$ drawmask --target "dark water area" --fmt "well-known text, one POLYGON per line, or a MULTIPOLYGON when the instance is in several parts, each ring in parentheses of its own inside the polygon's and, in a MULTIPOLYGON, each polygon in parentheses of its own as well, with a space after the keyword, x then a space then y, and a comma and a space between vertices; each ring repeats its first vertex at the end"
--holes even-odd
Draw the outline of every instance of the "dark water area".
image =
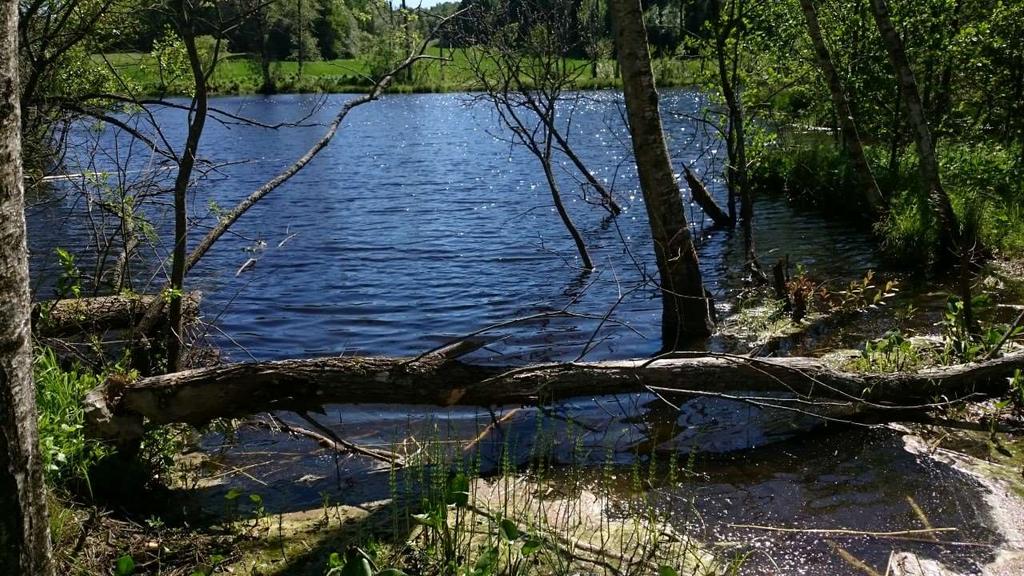
MULTIPOLYGON (((904 448, 900 433, 829 426, 812 434, 792 435, 795 426, 805 429, 810 423, 781 413, 719 401, 692 401, 675 421, 645 395, 625 395, 572 402, 543 415, 533 408, 498 410, 496 414, 465 408, 440 411, 418 408, 397 411, 394 406, 330 407, 315 420, 363 446, 401 452, 434 451, 437 446, 453 460, 474 461, 484 476, 493 475, 510 465, 538 482, 539 492, 567 498, 583 489, 608 496, 605 512, 612 519, 657 511, 674 529, 714 548, 721 558, 745 558, 740 574, 864 574, 863 569, 850 563, 851 556, 883 574, 893 550, 917 553, 964 574, 977 574, 1005 539, 994 525, 977 479, 904 448), (931 541, 931 535, 886 538, 861 534, 813 533, 814 529, 886 533, 926 528, 916 507, 933 527, 956 528, 954 533, 936 535, 949 543, 931 541), (636 454, 659 421, 677 425, 678 438, 652 453, 636 454), (547 461, 542 477, 531 464, 539 457, 547 461), (502 427, 485 434, 494 417, 502 419, 502 427), (769 528, 794 529, 790 534, 769 528)), ((217 463, 212 471, 242 469, 250 472, 189 494, 190 505, 215 514, 230 489, 261 494, 269 511, 284 512, 318 509, 326 502, 355 506, 409 496, 407 475, 415 479, 424 472, 416 467, 392 476, 389 465, 321 448, 308 439, 242 426, 231 439, 218 434, 207 435, 204 447, 217 463)), ((309 426, 294 415, 280 416, 291 425, 309 426)))
MULTIPOLYGON (((642 357, 659 349, 660 303, 644 272, 655 270, 646 218, 617 93, 582 93, 568 123, 577 154, 611 187, 626 211, 614 221, 588 199, 566 161, 558 174, 568 208, 588 243, 598 271, 582 275, 571 240, 554 211, 542 171, 528 152, 511 144, 489 107, 468 105, 469 94, 393 95, 353 110, 334 140, 308 167, 249 211, 188 276, 187 289, 204 291, 203 317, 218 327, 208 335, 232 360, 267 359, 336 354, 413 355, 488 325, 571 305, 576 314, 602 316, 625 294, 608 324, 585 318, 548 318, 498 330, 477 361, 523 362, 575 358, 589 341, 598 343, 587 359, 642 357), (252 257, 256 266, 238 271, 252 257)), ((821 422, 721 400, 692 400, 673 412, 647 394, 579 400, 556 407, 544 435, 562 436, 571 419, 587 464, 629 468, 641 446, 678 454, 699 453, 694 474, 675 486, 653 486, 650 491, 678 527, 709 541, 735 541, 753 552, 746 573, 858 574, 824 538, 782 536, 728 527, 742 524, 894 530, 918 527, 906 501, 911 496, 937 524, 962 527, 958 536, 989 544, 999 539, 989 530, 977 482, 905 452, 896 433, 840 428, 838 432, 801 434, 821 422), (680 433, 665 439, 658 430, 667 426, 680 433)), ((200 446, 224 470, 247 470, 201 492, 198 499, 217 509, 229 487, 262 494, 270 513, 315 508, 324 500, 355 503, 388 497, 388 471, 362 458, 330 452, 307 440, 243 425, 232 438, 208 432, 200 446)), ((192 243, 216 219, 208 212, 212 202, 225 210, 300 157, 322 132, 323 126, 271 130, 210 121, 200 155, 214 166, 191 195, 192 243)), ((881 264, 866 231, 791 207, 781 193, 756 199, 756 245, 765 264, 787 255, 817 279, 853 280, 881 264)), ((329 407, 317 419, 341 437, 368 446, 391 447, 415 437, 473 438, 492 421, 488 411, 375 406, 329 407)), ((49 297, 58 271, 52 249, 60 245, 84 254, 93 241, 88 224, 98 211, 78 195, 62 200, 39 198, 29 215, 32 272, 38 297, 49 297)), ((677 89, 662 95, 665 125, 675 166, 689 165, 724 204, 723 145, 694 120, 704 103, 700 93, 677 89)), ((706 283, 717 297, 721 315, 728 314, 744 284, 742 238, 711 227, 696 207, 688 206, 706 283)), ((129 157, 129 180, 160 169, 160 162, 124 135, 82 128, 73 134, 68 173, 101 170, 129 157), (107 155, 86 162, 97 142, 103 143, 107 155)), ((264 122, 327 121, 346 95, 215 98, 213 106, 264 122)), ((480 444, 493 466, 510 436, 523 439, 517 450, 526 455, 537 438, 537 410, 524 408, 480 444)), ((136 272, 138 291, 159 287, 170 246, 168 228, 157 224, 158 244, 144 249, 149 261, 136 272)), ((892 542, 862 539, 839 543, 883 571, 892 542)), ((989 548, 951 549, 920 544, 957 567, 988 560, 989 548)), ((184 141, 184 114, 178 110, 153 110, 170 142, 184 141)), ((154 223, 171 221, 169 207, 149 208, 154 223)), ((554 450, 557 464, 574 460, 565 445, 554 450)))
MULTIPOLYGON (((556 214, 539 165, 522 147, 514 146, 487 104, 469 105, 470 95, 444 94, 391 96, 353 110, 334 141, 311 164, 247 213, 190 274, 186 287, 204 291, 203 313, 231 338, 212 332, 213 341, 235 359, 263 359, 348 353, 403 355, 416 353, 488 325, 539 312, 559 310, 574 300, 573 312, 603 316, 623 292, 629 293, 613 314, 624 326, 606 322, 588 359, 646 356, 659 348, 660 302, 644 272, 655 270, 646 218, 617 93, 581 93, 572 114, 562 117, 576 150, 596 176, 610 185, 626 211, 614 221, 582 195, 579 180, 563 157, 558 172, 568 209, 586 239, 598 271, 582 275, 574 247, 556 214), (259 259, 252 269, 236 274, 251 256, 259 259)), ((214 219, 207 213, 211 202, 225 210, 298 158, 322 133, 323 127, 264 129, 210 121, 200 147, 201 156, 216 167, 192 194, 190 214, 198 223, 191 235, 192 245, 214 219)), ((766 263, 786 255, 820 278, 853 278, 878 265, 872 242, 863 231, 791 208, 781 195, 757 200, 757 245, 766 263)), ((690 165, 724 204, 724 187, 720 177, 724 146, 687 115, 698 115, 704 98, 691 91, 667 91, 662 102, 675 166, 690 165)), ((573 359, 591 338, 598 321, 560 318, 527 324, 493 334, 492 358, 526 360, 573 359)), ((44 207, 30 218, 34 273, 43 296, 56 273, 52 246, 75 247, 92 242, 80 217, 68 220, 68 208, 83 208, 81 199, 44 207)), ((727 313, 729 296, 742 285, 742 240, 728 231, 712 231, 697 207, 691 206, 688 214, 701 241, 700 256, 707 284, 727 313)), ((300 121, 313 111, 307 122, 326 122, 346 95, 215 98, 214 107, 268 124, 300 121)), ((121 160, 130 155, 127 135, 83 130, 75 134, 68 172, 85 171, 93 142, 118 142, 121 160)), ((169 142, 184 141, 184 115, 178 110, 156 109, 155 113, 169 142)), ((152 171, 158 164, 136 143, 130 163, 133 170, 152 171)), ((157 263, 168 256, 170 229, 158 227, 160 246, 146 251, 157 263)))

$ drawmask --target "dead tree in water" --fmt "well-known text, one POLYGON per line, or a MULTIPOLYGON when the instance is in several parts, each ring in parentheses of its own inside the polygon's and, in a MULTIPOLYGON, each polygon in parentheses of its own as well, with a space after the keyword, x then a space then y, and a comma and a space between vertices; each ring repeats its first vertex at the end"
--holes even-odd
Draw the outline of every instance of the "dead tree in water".
POLYGON ((92 434, 125 440, 140 433, 142 416, 158 424, 181 422, 199 425, 216 419, 276 410, 307 410, 331 403, 377 403, 448 406, 540 405, 563 399, 647 391, 665 397, 708 395, 786 409, 787 400, 758 392, 788 393, 806 408, 819 401, 848 412, 863 410, 897 413, 921 411, 976 396, 1003 393, 1009 384, 1006 377, 1024 365, 1024 350, 981 363, 900 374, 863 374, 838 371, 813 358, 761 358, 709 353, 677 353, 651 359, 545 364, 520 367, 466 364, 456 359, 467 350, 452 345, 448 350, 413 358, 335 357, 224 365, 141 379, 113 392, 98 387, 87 400, 87 415, 92 434), (934 398, 945 398, 936 405, 934 398))
POLYGON ((615 38, 635 159, 652 235, 659 276, 662 301, 662 350, 678 350, 693 342, 708 337, 712 327, 711 302, 704 289, 697 255, 683 209, 681 196, 665 142, 642 10, 639 0, 613 0, 610 5, 615 25, 615 38))
POLYGON ((691 192, 691 196, 694 202, 698 204, 706 215, 713 221, 716 226, 731 227, 734 225, 733 219, 717 204, 712 196, 705 186, 693 173, 688 166, 684 166, 684 177, 691 192))
POLYGON ((559 151, 569 160, 589 186, 598 194, 602 206, 613 216, 621 213, 621 208, 607 189, 591 172, 571 147, 569 134, 562 131, 563 116, 572 116, 579 96, 568 95, 586 72, 588 66, 570 61, 575 37, 583 32, 569 2, 558 1, 550 4, 530 4, 528 15, 511 3, 502 3, 489 7, 477 7, 466 16, 474 19, 474 34, 462 40, 474 48, 465 52, 468 66, 482 92, 475 99, 492 105, 501 122, 512 134, 510 141, 524 147, 540 162, 556 211, 573 240, 584 269, 594 269, 593 264, 583 238, 565 207, 555 173, 553 150, 559 151))

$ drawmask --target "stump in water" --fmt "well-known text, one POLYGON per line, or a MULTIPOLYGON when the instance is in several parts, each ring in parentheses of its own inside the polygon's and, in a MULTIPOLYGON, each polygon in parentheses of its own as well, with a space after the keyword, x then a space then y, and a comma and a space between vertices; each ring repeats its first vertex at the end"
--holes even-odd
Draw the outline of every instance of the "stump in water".
POLYGON ((734 226, 734 221, 715 201, 704 185, 699 181, 689 168, 684 166, 684 177, 691 191, 691 195, 693 199, 702 209, 707 216, 713 221, 716 226, 729 227, 734 226))

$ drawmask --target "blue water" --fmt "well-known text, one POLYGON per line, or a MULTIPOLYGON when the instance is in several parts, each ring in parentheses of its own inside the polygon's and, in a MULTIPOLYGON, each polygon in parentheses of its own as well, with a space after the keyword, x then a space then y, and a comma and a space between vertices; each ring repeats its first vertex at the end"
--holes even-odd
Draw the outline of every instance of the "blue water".
MULTIPOLYGON (((489 106, 465 94, 393 95, 353 110, 334 140, 310 165, 248 212, 187 278, 187 288, 204 291, 203 316, 217 327, 203 331, 231 357, 265 359, 324 354, 413 354, 488 325, 573 304, 574 313, 601 316, 627 294, 598 332, 596 318, 548 318, 493 332, 494 341, 482 357, 527 360, 577 357, 587 342, 597 342, 587 358, 642 356, 658 350, 660 307, 654 286, 644 275, 655 270, 646 219, 618 93, 581 93, 561 119, 577 152, 595 174, 609 185, 626 211, 615 220, 584 196, 580 180, 564 157, 559 159, 559 176, 567 208, 584 235, 599 270, 581 275, 577 253, 554 210, 539 164, 523 147, 514 145, 489 106), (252 257, 256 266, 236 273, 252 257)), ((225 210, 300 157, 325 129, 320 125, 272 130, 210 120, 199 149, 206 175, 191 194, 192 246, 212 221, 211 201, 225 210)), ((757 245, 767 263, 787 254, 822 278, 855 276, 876 264, 873 245, 863 232, 792 209, 781 195, 757 199, 757 245)), ((662 100, 666 127, 676 168, 688 163, 722 201, 721 161, 726 151, 702 124, 688 118, 707 104, 698 92, 669 91, 662 100)), ((43 205, 30 216, 34 276, 43 297, 56 272, 51 247, 93 245, 81 195, 69 194, 66 200, 43 205)), ((171 172, 159 172, 159 158, 117 131, 79 129, 72 134, 67 173, 110 168, 115 156, 133 169, 123 180, 131 184, 157 173, 167 189, 171 172), (98 142, 108 151, 97 159, 92 152, 98 142)), ((212 106, 268 124, 282 122, 325 123, 349 95, 217 98, 212 106)), ((717 294, 724 309, 731 293, 742 285, 739 239, 727 231, 710 231, 697 207, 687 208, 701 245, 699 252, 707 285, 717 294)), ((150 267, 137 275, 139 291, 158 288, 166 273, 154 268, 170 253, 170 196, 156 195, 163 204, 148 211, 161 238, 143 250, 150 267)), ((171 109, 151 109, 165 138, 179 148, 185 134, 184 112, 171 109)), ((142 114, 135 116, 141 130, 159 136, 142 114)), ((75 181, 56 186, 67 191, 75 181)))

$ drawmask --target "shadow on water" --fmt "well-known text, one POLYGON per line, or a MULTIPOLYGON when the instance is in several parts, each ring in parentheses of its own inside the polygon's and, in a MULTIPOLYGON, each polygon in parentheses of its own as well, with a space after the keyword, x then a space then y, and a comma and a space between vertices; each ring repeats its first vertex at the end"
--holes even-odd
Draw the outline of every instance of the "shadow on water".
MULTIPOLYGON (((502 457, 510 454, 514 469, 525 470, 539 458, 546 459, 549 483, 600 486, 612 496, 606 512, 611 517, 627 517, 632 503, 641 500, 664 512, 674 528, 712 545, 725 556, 748 554, 743 574, 813 573, 859 574, 845 557, 853 557, 883 572, 893 549, 916 552, 968 573, 991 559, 1001 537, 992 529, 982 487, 971 477, 904 450, 900 435, 892 431, 821 423, 809 417, 715 400, 688 401, 678 414, 649 395, 624 395, 571 402, 547 409, 509 408, 493 413, 463 408, 444 413, 415 407, 404 410, 392 406, 330 407, 317 419, 340 436, 365 446, 414 452, 431 443, 442 446, 452 460, 475 460, 483 477, 502 472, 502 457), (938 535, 954 545, 929 541, 930 536, 885 538, 853 535, 775 532, 766 528, 843 529, 871 532, 914 530, 929 527, 956 527, 956 533, 938 535)), ((387 464, 319 448, 310 440, 243 426, 228 445, 220 435, 208 435, 202 450, 214 456, 215 468, 229 474, 222 482, 188 493, 192 505, 215 514, 228 490, 260 493, 270 514, 319 509, 325 501, 355 506, 396 497, 396 482, 387 464)), ((285 421, 302 422, 283 414, 285 421)))

